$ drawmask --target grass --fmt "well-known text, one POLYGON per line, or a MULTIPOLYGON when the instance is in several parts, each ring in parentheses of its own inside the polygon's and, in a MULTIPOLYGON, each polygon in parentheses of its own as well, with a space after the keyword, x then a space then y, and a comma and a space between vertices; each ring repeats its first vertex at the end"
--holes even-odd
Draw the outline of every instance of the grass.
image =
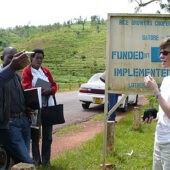
POLYGON ((79 83, 57 83, 58 87, 58 92, 69 91, 74 90, 78 90, 79 89, 81 84, 79 83))
MULTIPOLYGON (((107 155, 106 163, 110 163, 115 164, 117 169, 124 170, 144 170, 144 169, 148 170, 152 169, 152 156, 154 139, 154 135, 156 122, 152 124, 145 124, 141 123, 141 127, 139 130, 135 130, 132 128, 133 122, 133 112, 132 112, 124 118, 116 125, 115 150, 115 155, 107 155), (132 151, 133 150, 132 156, 127 155, 125 154, 132 151)), ((54 167, 53 169, 60 170, 98 170, 103 160, 103 133, 100 133, 90 140, 81 145, 81 147, 77 148, 73 151, 68 151, 61 155, 51 160, 51 162, 54 167)), ((148 107, 149 106, 141 107, 141 112, 148 107)), ((48 167, 42 167, 38 169, 48 169, 48 167)))
POLYGON ((92 118, 93 121, 99 121, 104 120, 104 113, 100 114, 99 114, 92 118))
POLYGON ((55 133, 55 136, 59 136, 63 134, 67 134, 66 133, 75 131, 81 128, 82 127, 81 124, 75 124, 77 125, 68 126, 62 129, 58 132, 55 133))

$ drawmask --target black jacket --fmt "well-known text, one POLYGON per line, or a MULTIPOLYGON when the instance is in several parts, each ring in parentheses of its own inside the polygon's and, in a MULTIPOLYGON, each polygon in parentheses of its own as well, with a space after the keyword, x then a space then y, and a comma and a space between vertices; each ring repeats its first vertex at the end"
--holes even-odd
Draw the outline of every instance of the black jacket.
POLYGON ((10 110, 10 83, 6 83, 4 87, 2 88, 0 88, 0 129, 8 129, 9 127, 10 110))
MULTIPOLYGON (((0 88, 0 129, 9 129, 10 111, 10 107, 11 103, 10 98, 11 100, 10 91, 10 81, 9 81, 7 82, 6 82, 3 88, 0 88)), ((19 75, 16 74, 17 78, 21 85, 21 77, 20 79, 19 75)), ((23 86, 22 88, 22 84, 21 86, 21 87, 24 92, 23 86)))

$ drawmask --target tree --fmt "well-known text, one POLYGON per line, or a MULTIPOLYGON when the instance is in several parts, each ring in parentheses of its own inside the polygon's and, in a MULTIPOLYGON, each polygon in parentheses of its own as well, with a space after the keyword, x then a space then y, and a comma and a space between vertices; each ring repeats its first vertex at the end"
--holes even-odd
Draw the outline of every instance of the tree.
POLYGON ((98 24, 96 27, 98 34, 100 32, 100 28, 98 24))
POLYGON ((67 24, 68 28, 72 27, 71 26, 71 21, 69 20, 68 19, 67 24))
POLYGON ((94 15, 92 16, 91 17, 91 25, 94 25, 101 24, 100 17, 101 16, 94 15))
POLYGON ((76 24, 82 24, 83 28, 81 29, 84 30, 84 26, 86 22, 87 18, 83 19, 81 16, 78 18, 74 18, 76 24))
MULTIPOLYGON (((170 0, 163 0, 165 1, 159 0, 146 0, 148 1, 144 0, 130 0, 128 1, 137 3, 137 6, 135 8, 135 12, 138 13, 141 9, 141 8, 146 6, 152 3, 159 3, 160 9, 166 11, 166 12, 170 12, 170 0)), ((160 13, 160 10, 158 10, 157 13, 160 13)))
POLYGON ((82 29, 84 30, 84 26, 86 22, 87 18, 83 20, 82 19, 81 23, 83 27, 82 29))
POLYGON ((91 17, 91 24, 92 26, 96 26, 96 29, 99 34, 100 31, 100 25, 105 23, 102 21, 104 20, 100 19, 100 16, 94 15, 92 16, 91 17))

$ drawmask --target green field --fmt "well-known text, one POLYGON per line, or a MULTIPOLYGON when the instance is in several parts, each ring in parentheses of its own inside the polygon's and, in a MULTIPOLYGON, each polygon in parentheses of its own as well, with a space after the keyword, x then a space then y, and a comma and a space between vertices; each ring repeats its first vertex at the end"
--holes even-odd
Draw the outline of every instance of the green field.
POLYGON ((42 65, 49 68, 54 78, 57 83, 79 83, 86 82, 94 73, 101 72, 105 71, 105 64, 106 42, 106 21, 101 22, 98 24, 92 24, 90 21, 85 23, 83 31, 82 24, 78 24, 66 25, 68 24, 63 25, 57 24, 45 26, 32 26, 16 27, 12 29, 0 30, 0 34, 1 38, 0 43, 0 48, 1 52, 4 47, 9 46, 15 46, 19 50, 31 50, 35 48, 42 48, 45 53, 45 57, 42 65))

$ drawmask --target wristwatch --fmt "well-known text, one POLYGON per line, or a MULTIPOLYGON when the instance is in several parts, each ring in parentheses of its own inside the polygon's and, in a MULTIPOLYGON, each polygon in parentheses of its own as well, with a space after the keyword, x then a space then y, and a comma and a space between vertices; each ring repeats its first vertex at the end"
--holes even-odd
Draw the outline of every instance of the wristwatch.
POLYGON ((161 97, 161 93, 157 93, 155 96, 155 97, 157 100, 160 95, 161 97))

